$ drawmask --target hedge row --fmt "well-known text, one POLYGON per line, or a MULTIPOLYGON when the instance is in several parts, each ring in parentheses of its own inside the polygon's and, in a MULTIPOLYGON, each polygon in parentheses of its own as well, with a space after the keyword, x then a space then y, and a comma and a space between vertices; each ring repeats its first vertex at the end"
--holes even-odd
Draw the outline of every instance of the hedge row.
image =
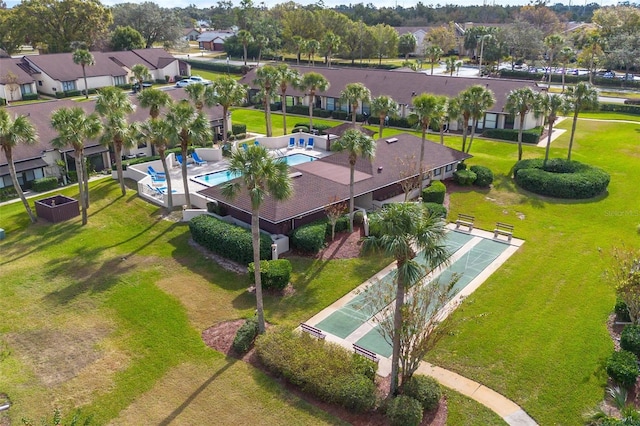
MULTIPOLYGON (((291 262, 287 259, 278 259, 274 260, 260 260, 260 272, 262 287, 265 289, 269 289, 282 290, 287 286, 290 280, 292 269, 291 262)), ((254 262, 251 262, 248 266, 248 270, 251 283, 255 285, 254 262)))
POLYGON ((235 65, 218 62, 207 62, 196 60, 187 60, 186 62, 190 64, 193 69, 200 69, 210 71, 227 73, 236 74, 240 75, 245 74, 247 70, 244 66, 235 65))
MULTIPOLYGON (((191 234, 194 241, 215 253, 242 264, 248 265, 253 259, 253 255, 251 231, 242 227, 228 223, 211 216, 206 215, 202 215, 192 219, 189 224, 191 234)), ((267 236, 261 233, 260 238, 260 259, 270 259, 271 255, 271 239, 267 236)))
MULTIPOLYGON (((327 237, 331 237, 331 225, 327 219, 322 219, 302 226, 297 228, 290 233, 290 241, 293 247, 301 251, 309 253, 317 253, 324 247, 327 237)), ((349 228, 349 215, 344 215, 337 220, 335 227, 335 233, 347 231, 349 228)), ((363 219, 362 212, 354 212, 354 224, 361 223, 363 219)))
POLYGON ((37 192, 42 192, 55 189, 58 187, 58 179, 55 177, 46 177, 34 180, 32 184, 32 189, 37 192))
POLYGON ((305 333, 297 334, 290 331, 269 332, 259 336, 256 342, 256 348, 259 358, 270 371, 281 376, 294 385, 326 402, 338 404, 354 411, 363 412, 371 410, 376 405, 376 387, 371 372, 375 372, 376 365, 371 361, 353 353, 338 345, 313 338, 305 333))
POLYGON ((246 124, 232 124, 232 129, 231 131, 233 135, 246 134, 247 130, 247 128, 246 124))
MULTIPOLYGON (((523 80, 527 80, 542 81, 543 77, 545 82, 548 81, 548 75, 539 72, 533 73, 526 71, 522 71, 500 70, 500 78, 511 78, 523 80)), ((623 87, 630 88, 640 88, 640 82, 636 81, 626 81, 615 78, 606 78, 595 76, 593 78, 594 84, 598 86, 623 87)), ((582 81, 587 83, 589 80, 589 75, 581 75, 577 76, 573 75, 565 75, 565 84, 574 84, 582 81)), ((552 83, 562 83, 562 74, 552 74, 552 83)))
MULTIPOLYGON (((513 141, 517 142, 518 138, 518 129, 485 129, 482 134, 483 137, 494 139, 513 141)), ((537 144, 540 138, 542 127, 536 127, 536 128, 523 131, 522 136, 522 142, 530 144, 537 144)))
POLYGON ((522 188, 541 195, 569 199, 582 199, 591 198, 604 192, 610 181, 610 175, 600 169, 575 161, 569 161, 562 159, 552 159, 548 161, 546 167, 543 167, 543 159, 530 159, 517 162, 514 168, 514 177, 517 184, 522 188))
POLYGON ((601 111, 606 111, 626 113, 631 114, 640 115, 640 105, 635 105, 617 104, 599 103, 599 107, 601 111))

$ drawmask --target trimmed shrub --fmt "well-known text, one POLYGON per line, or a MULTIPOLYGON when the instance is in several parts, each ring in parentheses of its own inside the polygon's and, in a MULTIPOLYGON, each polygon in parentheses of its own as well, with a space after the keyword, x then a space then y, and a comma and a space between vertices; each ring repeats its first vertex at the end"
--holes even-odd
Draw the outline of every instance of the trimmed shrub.
POLYGON ((364 213, 360 210, 358 210, 354 212, 354 225, 362 225, 364 221, 364 213))
POLYGON ((37 100, 39 95, 37 94, 39 93, 28 93, 22 95, 22 100, 24 101, 37 100))
POLYGON ((16 198, 18 196, 16 191, 14 187, 10 186, 11 187, 0 188, 0 201, 4 201, 16 198))
POLYGON ((71 170, 67 172, 68 179, 70 183, 76 183, 78 180, 77 173, 75 170, 71 170))
POLYGON ((389 402, 387 409, 387 416, 392 426, 418 426, 421 424, 423 416, 423 409, 419 401, 411 397, 403 395, 400 395, 389 402))
POLYGON ((334 111, 333 111, 331 115, 334 119, 341 120, 346 120, 348 113, 344 111, 338 110, 334 111))
POLYGON ((373 408, 376 400, 376 389, 374 381, 361 374, 361 364, 356 364, 352 353, 339 345, 316 339, 305 333, 300 334, 285 330, 269 332, 258 337, 256 341, 256 353, 265 366, 274 373, 281 376, 294 385, 328 403, 335 403, 357 411, 365 411, 373 408))
POLYGON ((313 253, 317 253, 324 246, 326 237, 326 230, 327 226, 326 222, 314 222, 295 229, 291 233, 291 243, 295 248, 304 252, 313 253))
POLYGON ((638 366, 638 361, 636 355, 631 352, 624 350, 619 351, 614 351, 606 363, 606 372, 611 378, 619 384, 627 388, 635 384, 639 373, 638 366))
POLYGON ((599 103, 599 109, 602 111, 620 112, 629 114, 640 115, 640 106, 635 105, 615 104, 599 103))
POLYGON ((378 365, 373 361, 356 353, 352 353, 352 361, 354 368, 355 372, 362 375, 366 377, 371 381, 374 382, 378 365))
POLYGON ((480 187, 488 187, 492 184, 494 177, 492 172, 489 168, 482 166, 478 165, 474 165, 470 167, 470 171, 474 172, 477 176, 474 184, 480 187))
MULTIPOLYGON (((342 216, 338 219, 336 223, 335 230, 336 233, 343 232, 347 232, 349 228, 349 214, 342 216)), ((326 224, 326 236, 330 237, 331 235, 331 225, 327 219, 326 224)), ((355 223, 355 218, 354 221, 355 223)))
POLYGON ((232 124, 232 134, 235 135, 246 134, 246 128, 247 128, 246 124, 232 124))
POLYGON ((309 127, 307 126, 295 126, 291 131, 292 133, 301 132, 309 132, 309 127))
POLYGON ((404 395, 411 397, 420 402, 424 410, 431 411, 437 409, 440 400, 442 396, 442 391, 438 382, 433 378, 422 375, 414 375, 402 387, 404 395))
MULTIPOLYGON (((229 259, 245 265, 249 264, 253 259, 252 239, 250 230, 236 225, 231 224, 208 215, 202 215, 192 219, 189 223, 189 228, 194 241, 215 253, 229 259)), ((261 233, 260 238, 260 255, 261 259, 270 259, 271 255, 271 239, 267 236, 261 233)))
POLYGON ((308 106, 302 105, 294 105, 292 106, 287 106, 287 113, 302 115, 308 115, 308 106))
POLYGON ((253 344, 258 333, 258 322, 256 318, 252 318, 247 320, 246 320, 244 324, 239 328, 235 336, 232 346, 235 352, 239 354, 244 354, 249 351, 249 350, 253 344))
POLYGON ((424 188, 422 192, 422 196, 423 202, 428 203, 434 203, 443 204, 444 202, 446 190, 444 183, 438 180, 434 180, 428 187, 424 188))
POLYGON ((473 184, 477 178, 476 174, 470 170, 457 170, 453 175, 454 181, 461 185, 467 186, 473 184))
MULTIPOLYGON (((262 260, 260 263, 260 270, 261 282, 264 289, 270 289, 281 290, 285 288, 289 283, 292 270, 291 262, 287 259, 278 259, 276 260, 262 260)), ((255 283, 254 268, 254 262, 251 262, 248 267, 249 276, 252 283, 255 283)))
POLYGON ((617 298, 614 308, 616 315, 618 321, 626 322, 630 322, 631 320, 626 302, 620 298, 617 298))
POLYGON ((447 215, 447 209, 441 204, 437 203, 427 202, 428 203, 424 203, 424 205, 429 211, 431 215, 439 216, 444 219, 447 215))
POLYGON ((517 162, 514 168, 514 174, 515 182, 522 188, 537 194, 559 198, 572 199, 582 199, 591 198, 604 192, 610 181, 609 174, 598 168, 575 161, 569 161, 562 159, 550 159, 544 168, 542 159, 530 159, 517 162))
POLYGON ((330 118, 332 114, 331 111, 329 111, 322 109, 318 108, 314 108, 313 111, 313 117, 326 118, 330 118))
POLYGON ((58 179, 55 177, 46 177, 34 180, 32 184, 32 189, 37 192, 42 192, 54 189, 58 187, 58 179))
POLYGON ((206 203, 207 207, 207 212, 215 214, 219 216, 226 216, 227 214, 226 209, 224 205, 220 204, 216 201, 210 201, 206 203))
POLYGON ((457 171, 462 170, 466 170, 467 168, 467 167, 466 163, 462 162, 460 162, 456 165, 456 169, 457 171))
MULTIPOLYGON (((517 142, 518 138, 518 130, 514 129, 487 129, 483 131, 482 136, 488 138, 502 140, 512 141, 517 142)), ((533 144, 538 144, 542 129, 541 127, 535 127, 537 128, 527 130, 523 130, 522 137, 522 143, 533 144)))
POLYGON ((637 356, 640 355, 640 325, 626 325, 623 329, 621 334, 620 341, 621 348, 628 351, 633 353, 637 356))

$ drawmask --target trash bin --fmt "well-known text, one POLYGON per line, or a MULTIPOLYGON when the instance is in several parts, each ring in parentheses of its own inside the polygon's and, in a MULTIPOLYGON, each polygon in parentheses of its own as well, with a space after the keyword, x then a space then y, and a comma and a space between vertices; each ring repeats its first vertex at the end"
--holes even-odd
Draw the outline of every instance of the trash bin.
POLYGON ((4 229, 0 228, 0 240, 3 240, 5 237, 5 233, 4 229))

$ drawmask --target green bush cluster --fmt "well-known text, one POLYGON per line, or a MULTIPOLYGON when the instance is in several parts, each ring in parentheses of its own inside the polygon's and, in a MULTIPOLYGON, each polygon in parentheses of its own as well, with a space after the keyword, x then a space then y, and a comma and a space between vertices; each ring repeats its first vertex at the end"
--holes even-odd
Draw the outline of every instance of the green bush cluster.
MULTIPOLYGON (((278 259, 274 260, 260 260, 260 270, 261 282, 264 289, 282 290, 287 286, 290 280, 292 269, 291 262, 287 259, 278 259)), ((254 268, 254 262, 251 262, 248 267, 249 276, 252 283, 255 283, 254 268)))
POLYGON ((338 404, 358 412, 364 412, 372 409, 376 403, 376 387, 374 381, 362 373, 362 363, 368 361, 357 360, 354 354, 338 345, 313 338, 305 333, 297 334, 290 331, 279 331, 267 333, 258 337, 256 344, 257 353, 260 359, 269 370, 281 376, 294 385, 326 402, 338 404))
POLYGON ((476 175, 476 179, 474 183, 476 186, 483 187, 489 187, 492 183, 494 179, 493 172, 489 168, 482 166, 478 165, 474 165, 470 167, 470 171, 474 172, 476 175))
POLYGON ((619 351, 614 351, 606 363, 606 373, 616 382, 625 387, 629 387, 635 384, 638 376, 639 375, 638 362, 636 355, 631 352, 624 350, 619 351))
POLYGON ((301 251, 311 253, 316 253, 321 250, 325 243, 327 232, 327 225, 326 220, 322 222, 314 222, 297 228, 290 233, 290 240, 293 247, 301 251))
POLYGON ((444 219, 446 218, 448 212, 447 211, 446 207, 444 207, 444 205, 438 203, 426 202, 424 205, 430 213, 432 215, 439 216, 444 219))
POLYGON ((247 128, 246 124, 232 124, 232 133, 233 135, 246 134, 246 130, 247 128))
POLYGON ((550 159, 543 168, 543 159, 531 159, 518 161, 514 167, 514 177, 517 184, 524 189, 542 195, 560 198, 573 199, 582 199, 591 198, 604 192, 610 181, 610 175, 600 169, 575 161, 569 161, 562 159, 550 159))
POLYGON ((249 350, 253 344, 258 333, 258 323, 257 318, 252 318, 247 320, 246 320, 244 324, 240 327, 236 333, 232 346, 233 350, 238 354, 244 354, 249 351, 249 350))
POLYGON ((464 169, 465 170, 458 170, 454 172, 453 177, 455 182, 461 185, 466 186, 471 185, 477 180, 477 175, 473 171, 464 169))
POLYGON ((620 342, 621 348, 628 351, 633 353, 638 357, 640 354, 640 325, 626 325, 623 329, 620 338, 620 342))
POLYGON ((290 106, 286 107, 288 113, 302 115, 308 115, 308 106, 302 105, 294 105, 290 106))
POLYGON ((418 426, 421 424, 423 416, 423 409, 419 401, 411 397, 404 395, 400 395, 390 401, 387 407, 387 417, 389 420, 391 426, 418 426))
POLYGON ((423 202, 428 203, 434 203, 443 204, 444 202, 446 191, 446 187, 442 181, 438 180, 434 180, 428 187, 424 188, 422 192, 422 196, 423 202))
POLYGON ((431 411, 437 409, 440 400, 442 396, 442 390, 439 383, 433 378, 422 375, 414 375, 402 386, 402 393, 415 399, 420 402, 424 410, 431 411))
MULTIPOLYGON (((323 135, 325 130, 334 126, 325 124, 318 123, 314 123, 313 128, 319 132, 319 134, 323 135)), ((304 128, 308 129, 306 131, 310 130, 309 129, 309 125, 308 121, 307 123, 297 122, 299 123, 295 123, 294 128, 304 128)))
POLYGON ((17 197, 17 193, 14 187, 12 186, 8 187, 0 188, 0 201, 4 201, 16 198, 17 197))
POLYGON ((628 307, 625 301, 620 298, 617 298, 614 308, 615 313, 618 321, 626 322, 630 322, 631 320, 629 313, 628 307))
POLYGON ((618 112, 632 114, 636 115, 640 115, 640 106, 636 105, 614 104, 599 103, 599 109, 602 111, 618 112))
POLYGON ((206 203, 207 207, 207 212, 215 214, 219 216, 226 216, 227 212, 225 206, 221 204, 216 201, 210 201, 206 203))
POLYGON ((23 94, 22 96, 22 100, 24 101, 37 100, 39 96, 38 93, 30 93, 26 94, 23 94))
POLYGON ((34 180, 32 184, 32 189, 37 192, 42 192, 54 189, 58 187, 58 179, 55 177, 46 177, 34 180))
MULTIPOLYGON (((194 241, 215 253, 232 260, 245 265, 249 264, 253 259, 252 239, 250 230, 223 221, 208 215, 202 215, 192 219, 189 223, 189 228, 194 241)), ((260 259, 270 259, 271 255, 271 239, 267 236, 261 233, 260 238, 260 259)))
MULTIPOLYGON (((514 129, 485 129, 482 134, 483 137, 494 139, 505 140, 517 142, 518 138, 518 130, 514 129)), ((522 136, 522 142, 529 144, 537 144, 539 141, 542 129, 541 127, 536 127, 536 128, 523 131, 522 136)))
POLYGON ((193 69, 199 69, 216 72, 236 74, 240 75, 244 73, 242 73, 242 66, 229 64, 228 66, 223 62, 206 62, 198 60, 187 60, 186 62, 190 64, 193 69))

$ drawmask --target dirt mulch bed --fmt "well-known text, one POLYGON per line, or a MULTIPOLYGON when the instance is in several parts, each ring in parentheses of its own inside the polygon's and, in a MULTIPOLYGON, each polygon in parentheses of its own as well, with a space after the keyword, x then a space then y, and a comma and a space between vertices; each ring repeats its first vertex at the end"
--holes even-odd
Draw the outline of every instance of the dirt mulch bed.
MULTIPOLYGON (((261 363, 253 349, 246 354, 240 357, 233 351, 232 344, 238 328, 243 324, 245 320, 234 320, 217 324, 203 331, 202 336, 204 342, 210 347, 228 356, 239 358, 264 372, 280 382, 288 391, 318 408, 355 426, 385 426, 389 424, 383 413, 379 411, 361 414, 354 413, 342 407, 327 403, 302 392, 296 387, 279 378, 274 377, 261 363)), ((446 398, 442 398, 438 409, 424 418, 420 426, 445 426, 447 417, 447 405, 446 398)), ((377 377, 377 384, 379 397, 384 398, 388 395, 389 383, 389 377, 382 378, 377 377)))

